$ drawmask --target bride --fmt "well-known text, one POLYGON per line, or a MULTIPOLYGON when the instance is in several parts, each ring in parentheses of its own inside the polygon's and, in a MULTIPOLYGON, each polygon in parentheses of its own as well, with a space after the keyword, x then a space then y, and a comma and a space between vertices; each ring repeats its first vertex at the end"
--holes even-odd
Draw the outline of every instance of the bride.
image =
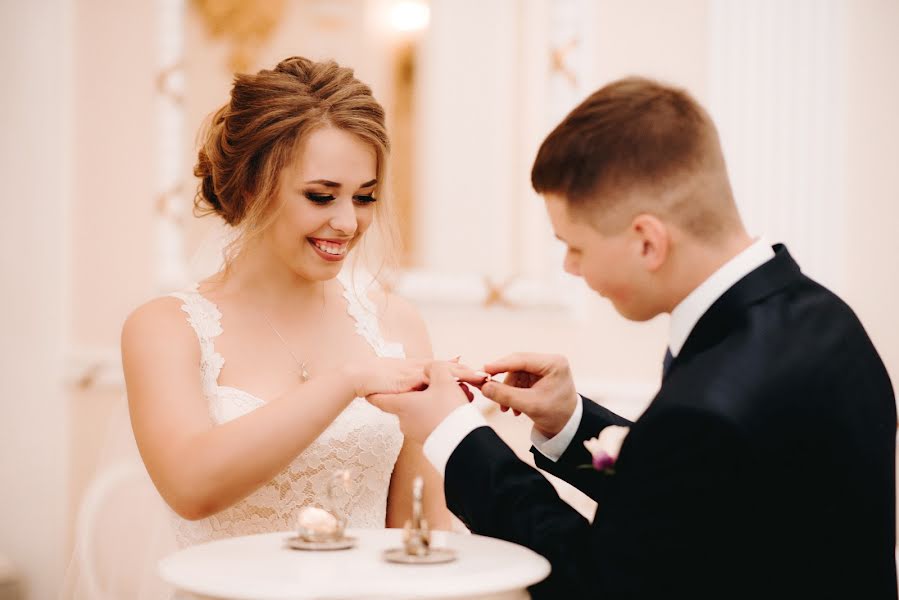
MULTIPOLYGON (((220 216, 236 233, 221 271, 187 290, 150 301, 132 312, 122 330, 122 351, 130 418, 140 455, 156 489, 169 507, 175 540, 180 547, 230 536, 295 529, 300 508, 324 504, 334 471, 348 468, 353 482, 337 508, 346 515, 350 527, 399 527, 409 518, 411 480, 420 473, 429 491, 424 511, 432 527, 448 529, 452 525, 439 478, 417 445, 405 444, 396 419, 364 401, 369 394, 407 391, 427 385, 424 368, 432 353, 424 325, 410 304, 373 286, 360 285, 343 264, 373 224, 385 225, 383 188, 388 142, 382 108, 348 67, 294 57, 284 60, 273 69, 235 77, 230 102, 214 113, 193 172, 200 180, 196 208, 220 216)), ((458 365, 455 373, 466 382, 478 377, 458 365)))

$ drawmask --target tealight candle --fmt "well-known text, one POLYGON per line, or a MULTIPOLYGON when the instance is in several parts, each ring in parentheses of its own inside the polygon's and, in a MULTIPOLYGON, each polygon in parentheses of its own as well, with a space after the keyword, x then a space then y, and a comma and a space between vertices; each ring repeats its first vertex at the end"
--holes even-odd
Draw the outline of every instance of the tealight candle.
POLYGON ((299 533, 301 537, 308 539, 327 539, 336 537, 338 533, 338 520, 334 515, 327 511, 317 507, 304 507, 300 512, 298 520, 299 533))

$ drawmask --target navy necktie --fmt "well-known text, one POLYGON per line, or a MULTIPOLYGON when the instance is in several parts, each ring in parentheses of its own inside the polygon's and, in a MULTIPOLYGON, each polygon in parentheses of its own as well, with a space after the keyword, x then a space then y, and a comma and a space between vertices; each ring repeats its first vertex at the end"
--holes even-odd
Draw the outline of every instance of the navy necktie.
POLYGON ((666 348, 666 352, 663 360, 663 364, 662 379, 665 379, 670 369, 671 365, 673 361, 673 356, 670 350, 670 348, 666 348))

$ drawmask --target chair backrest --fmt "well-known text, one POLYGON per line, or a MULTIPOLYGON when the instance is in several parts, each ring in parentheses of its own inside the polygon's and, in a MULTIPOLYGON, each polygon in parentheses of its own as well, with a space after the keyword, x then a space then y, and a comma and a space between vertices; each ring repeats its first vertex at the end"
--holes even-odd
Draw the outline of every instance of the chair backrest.
POLYGON ((142 463, 134 460, 120 460, 98 472, 84 494, 76 519, 76 559, 80 567, 80 580, 75 598, 87 600, 118 600, 124 598, 142 599, 160 596, 168 588, 157 576, 157 563, 162 557, 175 549, 169 514, 151 481, 142 463))

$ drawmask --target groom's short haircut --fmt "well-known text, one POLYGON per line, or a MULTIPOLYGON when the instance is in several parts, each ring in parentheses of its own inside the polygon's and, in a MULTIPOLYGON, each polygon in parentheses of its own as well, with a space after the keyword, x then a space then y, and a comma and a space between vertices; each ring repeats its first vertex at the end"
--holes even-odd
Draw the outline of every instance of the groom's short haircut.
POLYGON ((675 221, 686 230, 700 237, 713 237, 739 223, 715 126, 706 111, 685 91, 646 78, 630 77, 608 84, 591 95, 568 115, 550 134, 540 147, 532 169, 532 185, 537 193, 558 195, 566 200, 570 209, 601 210, 603 229, 619 229, 639 212, 653 212, 675 221), (636 190, 639 194, 620 193, 636 190))

